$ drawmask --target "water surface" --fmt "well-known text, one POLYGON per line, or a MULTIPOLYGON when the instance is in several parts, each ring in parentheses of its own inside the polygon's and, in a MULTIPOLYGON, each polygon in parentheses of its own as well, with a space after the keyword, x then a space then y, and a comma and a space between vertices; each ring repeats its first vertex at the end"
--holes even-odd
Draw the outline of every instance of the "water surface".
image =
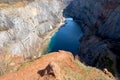
POLYGON ((58 32, 55 33, 53 37, 52 37, 48 47, 47 52, 54 52, 59 50, 63 50, 73 52, 71 53, 76 54, 78 51, 80 45, 79 41, 83 34, 79 25, 75 22, 74 22, 72 18, 66 18, 66 24, 62 26, 61 27, 58 31, 58 32))

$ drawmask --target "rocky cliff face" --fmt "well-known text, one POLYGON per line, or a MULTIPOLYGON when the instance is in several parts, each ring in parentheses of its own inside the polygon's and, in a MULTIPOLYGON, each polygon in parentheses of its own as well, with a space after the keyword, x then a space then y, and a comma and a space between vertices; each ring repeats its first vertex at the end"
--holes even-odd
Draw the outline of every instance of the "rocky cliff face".
POLYGON ((46 39, 49 39, 50 36, 45 37, 53 30, 57 27, 56 25, 62 22, 63 17, 62 16, 62 11, 64 7, 64 3, 62 1, 56 0, 31 0, 25 1, 21 0, 16 2, 16 0, 12 0, 8 3, 3 0, 1 4, 0 2, 0 49, 7 48, 7 50, 14 54, 19 54, 23 53, 28 56, 35 53, 40 53, 41 50, 40 50, 46 39))
POLYGON ((80 41, 80 43, 81 43, 79 52, 81 52, 77 55, 79 55, 81 61, 85 62, 87 65, 94 66, 101 68, 105 68, 106 67, 112 72, 116 74, 120 71, 119 68, 120 68, 119 64, 120 54, 120 33, 120 1, 118 0, 74 0, 64 11, 64 16, 67 17, 73 17, 75 21, 79 23, 81 25, 84 32, 84 35, 80 41))

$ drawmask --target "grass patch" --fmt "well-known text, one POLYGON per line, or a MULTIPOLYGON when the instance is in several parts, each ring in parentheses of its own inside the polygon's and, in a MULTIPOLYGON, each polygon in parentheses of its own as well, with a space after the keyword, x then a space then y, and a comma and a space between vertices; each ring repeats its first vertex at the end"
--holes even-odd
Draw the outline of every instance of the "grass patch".
POLYGON ((106 79, 106 77, 102 74, 101 74, 98 76, 98 80, 109 80, 111 79, 106 79))
POLYGON ((77 60, 76 59, 75 63, 77 66, 82 67, 84 66, 77 60))
POLYGON ((63 71, 64 69, 64 74, 65 76, 64 75, 65 80, 84 80, 77 71, 74 71, 69 68, 64 68, 63 71))
POLYGON ((77 60, 76 59, 75 64, 83 70, 84 74, 88 74, 90 72, 89 68, 88 68, 83 64, 79 61, 77 60))

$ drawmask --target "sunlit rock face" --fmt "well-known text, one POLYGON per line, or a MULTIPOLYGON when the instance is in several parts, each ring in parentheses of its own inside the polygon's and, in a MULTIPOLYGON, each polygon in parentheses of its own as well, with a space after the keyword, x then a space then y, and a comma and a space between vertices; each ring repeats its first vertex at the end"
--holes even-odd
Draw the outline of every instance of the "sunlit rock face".
POLYGON ((120 68, 119 64, 120 56, 120 35, 120 1, 118 0, 74 0, 64 11, 64 16, 67 17, 73 17, 73 19, 77 21, 82 27, 83 32, 84 30, 84 35, 80 41, 80 49, 78 54, 80 58, 80 60, 87 64, 88 65, 95 66, 101 68, 103 68, 108 67, 111 72, 115 72, 120 71, 119 68, 120 68))
POLYGON ((24 54, 29 53, 26 55, 32 54, 30 53, 35 53, 34 51, 38 50, 35 48, 38 48, 40 50, 43 43, 44 43, 44 39, 46 36, 48 32, 52 31, 55 27, 55 25, 59 24, 62 20, 63 19, 62 15, 62 11, 64 7, 64 5, 62 1, 56 0, 34 0, 36 1, 31 1, 26 4, 25 6, 21 6, 19 7, 18 5, 21 5, 22 1, 20 4, 19 3, 15 3, 13 4, 14 6, 7 4, 5 5, 9 5, 8 7, 4 7, 0 8, 0 48, 6 47, 11 53, 15 54, 26 53, 24 54))

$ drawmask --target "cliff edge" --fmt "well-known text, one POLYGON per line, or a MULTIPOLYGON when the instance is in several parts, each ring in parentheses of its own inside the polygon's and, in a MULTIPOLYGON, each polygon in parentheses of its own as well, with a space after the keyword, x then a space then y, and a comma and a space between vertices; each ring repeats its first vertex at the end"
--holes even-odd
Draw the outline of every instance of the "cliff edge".
POLYGON ((73 58, 72 53, 60 50, 59 52, 56 52, 41 56, 40 58, 29 63, 23 66, 20 67, 23 67, 19 70, 13 73, 8 73, 0 77, 0 80, 14 80, 12 79, 17 80, 115 80, 111 73, 106 70, 105 72, 102 71, 95 68, 94 68, 87 66, 86 66, 77 60, 74 60, 74 56, 73 58))

